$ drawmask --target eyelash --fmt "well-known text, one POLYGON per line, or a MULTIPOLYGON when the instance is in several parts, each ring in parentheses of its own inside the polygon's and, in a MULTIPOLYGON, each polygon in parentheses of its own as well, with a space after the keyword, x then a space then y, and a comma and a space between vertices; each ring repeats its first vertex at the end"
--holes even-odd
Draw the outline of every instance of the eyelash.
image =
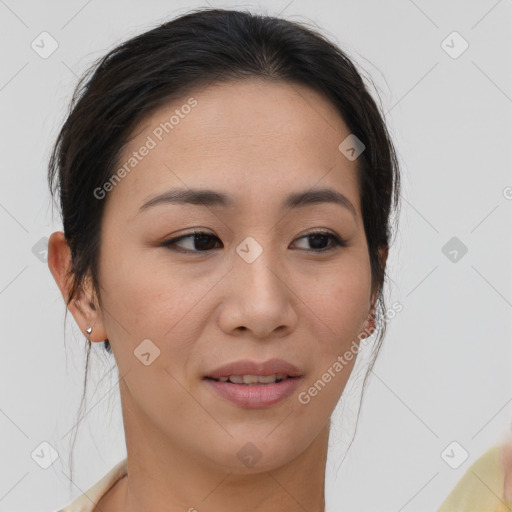
MULTIPOLYGON (((219 238, 205 231, 194 231, 194 232, 162 242, 161 245, 173 251, 185 253, 208 253, 214 249, 209 249, 201 251, 199 250, 193 250, 178 248, 177 243, 181 240, 197 236, 205 235, 212 238, 219 238)), ((304 249, 306 252, 319 254, 320 253, 326 253, 334 250, 340 247, 346 247, 348 243, 344 240, 328 231, 315 231, 301 237, 297 240, 314 236, 324 236, 329 238, 333 241, 331 247, 326 249, 304 249)))

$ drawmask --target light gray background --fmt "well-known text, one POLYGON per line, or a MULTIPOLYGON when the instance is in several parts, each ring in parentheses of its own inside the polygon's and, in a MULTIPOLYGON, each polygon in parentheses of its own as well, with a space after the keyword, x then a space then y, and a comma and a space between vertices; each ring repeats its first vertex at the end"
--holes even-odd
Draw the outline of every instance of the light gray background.
MULTIPOLYGON (((210 1, 213 7, 244 7, 315 24, 349 54, 362 72, 374 79, 402 164, 403 194, 400 232, 391 251, 389 304, 398 301, 404 308, 389 324, 388 333, 365 399, 355 442, 342 465, 346 422, 336 412, 327 469, 327 510, 337 511, 434 511, 473 461, 507 434, 512 418, 511 352, 510 345, 512 318, 511 254, 512 180, 511 168, 512 104, 512 0, 444 1, 397 0, 389 1, 278 0, 239 4, 210 1), (440 454, 454 440, 470 454, 458 469, 450 468, 440 454), (459 58, 451 58, 440 44, 455 30, 470 44, 459 58), (459 262, 451 262, 441 250, 454 235, 469 248, 459 262)), ((99 349, 93 358, 85 420, 81 421, 75 453, 75 473, 70 495, 67 462, 71 435, 83 387, 84 341, 70 314, 64 333, 64 303, 45 262, 31 251, 35 244, 61 227, 57 214, 52 218, 45 173, 49 154, 79 74, 114 45, 159 23, 206 3, 180 1, 30 1, 0 0, 0 30, 2 63, 0 72, 1 148, 0 224, 1 228, 0 303, 1 350, 0 365, 0 511, 55 510, 91 486, 125 455, 115 371, 102 380, 113 363, 99 349), (30 46, 42 31, 48 31, 60 46, 48 59, 42 59, 30 46), (45 471, 30 456, 42 442, 51 443, 60 458, 45 471)))

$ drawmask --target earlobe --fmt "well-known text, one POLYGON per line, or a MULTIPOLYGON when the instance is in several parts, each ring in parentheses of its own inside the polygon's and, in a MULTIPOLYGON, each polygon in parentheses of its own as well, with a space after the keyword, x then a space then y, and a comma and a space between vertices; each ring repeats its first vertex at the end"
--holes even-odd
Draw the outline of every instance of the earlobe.
MULTIPOLYGON (((107 337, 98 308, 94 304, 90 297, 92 294, 92 290, 81 290, 77 291, 77 297, 71 300, 68 307, 78 325, 86 337, 91 341, 104 341, 107 337), (86 330, 94 327, 94 340, 86 330)), ((72 277, 69 273, 71 266, 71 253, 63 231, 53 232, 49 239, 48 248, 48 266, 60 290, 66 304, 69 298, 71 281, 72 277)))
POLYGON ((375 324, 375 309, 376 308, 372 307, 364 324, 363 329, 361 332, 365 334, 364 338, 367 338, 371 336, 374 332, 376 327, 375 324))
POLYGON ((388 245, 380 245, 378 249, 379 255, 379 261, 380 265, 384 272, 386 265, 387 261, 389 252, 389 248, 388 245))
MULTIPOLYGON (((372 292, 371 305, 368 316, 364 324, 363 331, 361 331, 367 335, 364 337, 369 337, 375 332, 376 328, 376 310, 378 298, 378 292, 376 289, 372 292)), ((379 263, 383 271, 385 270, 388 254, 389 249, 388 245, 380 245, 378 249, 379 259, 379 263)))

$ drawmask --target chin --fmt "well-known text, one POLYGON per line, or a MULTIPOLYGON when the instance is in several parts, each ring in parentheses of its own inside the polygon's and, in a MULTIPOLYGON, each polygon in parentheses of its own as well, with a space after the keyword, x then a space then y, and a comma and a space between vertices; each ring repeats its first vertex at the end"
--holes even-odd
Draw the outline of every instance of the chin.
POLYGON ((299 440, 289 435, 283 438, 282 433, 273 437, 272 430, 278 425, 274 422, 270 425, 261 424, 256 430, 253 425, 248 424, 243 428, 239 428, 236 434, 229 428, 232 438, 225 434, 225 442, 211 440, 205 447, 205 454, 213 465, 235 474, 254 474, 275 470, 293 461, 302 451, 299 445, 299 440))

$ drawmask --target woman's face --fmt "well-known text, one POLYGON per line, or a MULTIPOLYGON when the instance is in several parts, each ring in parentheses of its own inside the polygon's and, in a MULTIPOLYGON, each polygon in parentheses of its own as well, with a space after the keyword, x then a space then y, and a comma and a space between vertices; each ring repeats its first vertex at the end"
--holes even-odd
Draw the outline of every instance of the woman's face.
MULTIPOLYGON (((125 168, 114 185, 107 185, 99 265, 102 307, 92 333, 103 332, 110 342, 121 375, 121 393, 127 438, 190 457, 200 457, 204 463, 241 472, 275 468, 298 457, 323 432, 353 368, 357 338, 364 329, 372 305, 370 263, 362 218, 355 160, 347 158, 338 147, 350 133, 332 105, 320 95, 303 86, 252 79, 202 88, 154 112, 139 125, 122 153, 116 169, 125 168), (239 384, 208 379, 218 367, 244 360, 259 364, 276 358, 296 367, 300 375, 274 384, 239 384), (343 199, 287 202, 290 197, 327 188, 343 199), (203 196, 204 202, 153 198, 175 191, 185 197, 198 189, 212 191, 217 196, 203 196), (352 359, 343 355, 352 348, 352 359), (183 236, 171 246, 166 242, 183 236), (194 241, 193 231, 202 232, 194 241)), ((279 365, 275 367, 234 367, 219 374, 254 374, 291 373, 279 365)))

